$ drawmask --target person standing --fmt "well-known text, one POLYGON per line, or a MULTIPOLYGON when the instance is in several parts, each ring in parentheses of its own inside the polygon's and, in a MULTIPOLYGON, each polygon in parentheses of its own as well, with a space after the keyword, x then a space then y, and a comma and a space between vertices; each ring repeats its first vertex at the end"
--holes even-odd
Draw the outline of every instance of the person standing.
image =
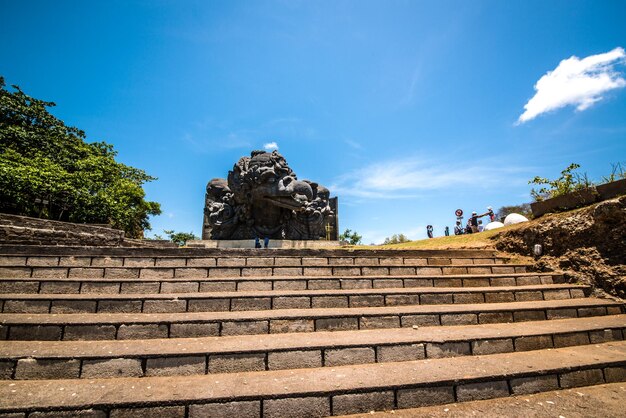
MULTIPOLYGON (((468 223, 471 229, 472 233, 476 233, 479 232, 478 227, 478 221, 479 215, 476 214, 478 213, 474 211, 469 219, 468 223)), ((480 215, 483 216, 485 215, 480 215)))
POLYGON ((428 238, 433 238, 433 229, 432 225, 427 225, 427 232, 428 238))
POLYGON ((461 235, 464 233, 464 229, 463 228, 460 220, 457 220, 456 223, 454 230, 454 234, 457 235, 461 235))
POLYGON ((445 236, 449 236, 450 234, 449 228, 450 227, 446 226, 444 232, 445 236))

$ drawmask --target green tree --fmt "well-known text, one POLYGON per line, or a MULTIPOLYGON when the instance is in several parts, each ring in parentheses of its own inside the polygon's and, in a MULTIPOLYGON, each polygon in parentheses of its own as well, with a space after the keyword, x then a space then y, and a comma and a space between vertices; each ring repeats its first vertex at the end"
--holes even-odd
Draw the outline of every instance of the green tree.
POLYGON ((188 242, 186 241, 200 239, 193 234, 193 232, 188 233, 182 232, 176 232, 173 230, 164 230, 163 232, 168 236, 170 240, 179 246, 184 246, 188 242))
POLYGON ((67 126, 47 110, 56 104, 29 97, 16 85, 11 92, 6 88, 4 78, 0 76, 0 211, 22 215, 84 223, 103 223, 124 230, 129 237, 140 238, 145 229, 150 229, 148 216, 161 214, 160 205, 155 202, 146 201, 142 184, 156 179, 142 170, 114 161, 117 154, 112 145, 102 142, 87 143, 85 133, 78 128, 67 126))
POLYGON ((402 243, 411 241, 403 234, 395 234, 390 237, 385 238, 383 245, 394 244, 402 243))
POLYGON ((362 236, 360 235, 355 231, 349 230, 351 229, 346 229, 343 233, 339 235, 339 240, 342 241, 346 241, 351 245, 357 245, 361 243, 362 236))
POLYGON ((517 213, 522 215, 528 218, 532 218, 532 211, 529 203, 525 203, 518 205, 504 206, 499 209, 496 213, 496 219, 499 220, 504 219, 508 215, 512 213, 517 213))
POLYGON ((574 172, 576 169, 581 168, 579 164, 573 163, 561 172, 561 176, 554 180, 544 178, 537 176, 530 180, 528 184, 547 185, 547 187, 543 187, 538 190, 532 189, 531 191, 531 195, 536 201, 540 201, 559 196, 578 190, 589 188, 595 184, 589 180, 586 173, 582 174, 574 172))

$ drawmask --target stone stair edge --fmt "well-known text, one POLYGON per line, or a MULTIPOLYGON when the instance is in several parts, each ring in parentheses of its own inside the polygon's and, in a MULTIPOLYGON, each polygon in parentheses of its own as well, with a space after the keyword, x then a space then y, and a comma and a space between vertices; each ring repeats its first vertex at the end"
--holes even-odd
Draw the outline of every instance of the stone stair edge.
POLYGON ((368 346, 385 346, 401 344, 444 343, 466 341, 497 340, 548 335, 563 335, 601 330, 626 330, 626 314, 570 319, 557 319, 550 321, 532 321, 521 323, 505 323, 453 326, 435 326, 415 328, 385 329, 350 331, 322 331, 315 333, 293 333, 258 335, 225 336, 217 337, 213 336, 189 338, 132 340, 132 344, 127 340, 49 341, 5 341, 0 347, 0 360, 14 360, 24 358, 39 359, 43 358, 66 359, 76 358, 85 359, 94 359, 114 357, 133 357, 142 356, 152 358, 166 356, 186 356, 198 354, 230 354, 257 353, 270 351, 283 352, 289 350, 306 351, 316 349, 329 349, 368 346))
MULTIPOLYGON (((3 381, 0 385, 0 411, 9 412, 48 410, 116 409, 130 407, 155 407, 167 405, 193 405, 188 408, 206 408, 205 404, 218 404, 230 408, 254 401, 257 408, 279 407, 306 408, 312 402, 327 407, 326 416, 368 411, 371 404, 380 404, 380 399, 372 399, 371 394, 378 394, 375 398, 384 397, 391 409, 411 407, 410 399, 431 388, 444 389, 452 393, 452 399, 458 401, 470 399, 477 390, 485 397, 499 397, 556 387, 566 388, 626 379, 626 342, 611 342, 590 346, 578 346, 542 351, 540 357, 533 351, 405 362, 341 366, 330 368, 299 369, 297 374, 290 370, 190 376, 38 381, 3 381), (66 390, 58 391, 60 385, 66 390)), ((182 407, 184 417, 187 407, 182 407)))

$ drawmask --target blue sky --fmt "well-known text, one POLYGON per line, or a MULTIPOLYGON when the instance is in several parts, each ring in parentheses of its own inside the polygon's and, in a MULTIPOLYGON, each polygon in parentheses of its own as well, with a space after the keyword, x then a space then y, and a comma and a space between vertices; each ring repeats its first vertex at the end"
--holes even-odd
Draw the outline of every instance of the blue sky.
POLYGON ((379 242, 397 232, 414 239, 426 237, 425 225, 434 224, 435 235, 443 234, 444 225, 454 226, 454 209, 470 211, 531 201, 527 181, 536 175, 552 178, 574 161, 595 180, 611 171, 611 163, 626 162, 626 66, 621 48, 626 48, 626 1, 166 1, 0 1, 0 74, 33 96, 58 103, 54 115, 86 131, 89 140, 111 142, 119 152, 119 161, 144 169, 159 180, 146 185, 147 198, 162 203, 163 215, 152 219, 153 234, 168 229, 201 233, 204 187, 211 178, 224 177, 239 157, 274 141, 297 175, 328 186, 340 201, 340 227, 360 231, 366 243, 379 242))

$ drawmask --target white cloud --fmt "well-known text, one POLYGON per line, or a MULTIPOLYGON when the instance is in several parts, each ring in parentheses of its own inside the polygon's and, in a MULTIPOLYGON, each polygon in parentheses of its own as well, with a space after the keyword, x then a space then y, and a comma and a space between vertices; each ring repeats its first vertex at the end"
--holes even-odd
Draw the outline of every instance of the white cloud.
POLYGON ((427 162, 413 159, 395 160, 375 163, 348 173, 338 178, 329 188, 333 193, 349 196, 368 198, 411 198, 424 191, 442 190, 462 187, 481 188, 487 188, 502 184, 511 184, 511 175, 517 176, 528 168, 515 167, 504 164, 498 165, 490 161, 474 161, 472 165, 463 166, 457 161, 453 163, 439 162, 430 160, 427 162))
POLYGON ((575 56, 562 60, 553 71, 549 71, 539 79, 535 85, 536 94, 524 106, 525 110, 518 120, 517 125, 533 119, 543 113, 570 105, 576 106, 577 111, 583 111, 602 99, 604 94, 609 91, 626 86, 626 82, 621 73, 614 68, 616 64, 626 62, 626 54, 623 48, 618 47, 609 52, 590 56, 581 59, 575 56))
POLYGON ((264 144, 263 148, 268 151, 274 150, 278 150, 278 146, 276 142, 274 141, 272 142, 271 142, 264 144))

